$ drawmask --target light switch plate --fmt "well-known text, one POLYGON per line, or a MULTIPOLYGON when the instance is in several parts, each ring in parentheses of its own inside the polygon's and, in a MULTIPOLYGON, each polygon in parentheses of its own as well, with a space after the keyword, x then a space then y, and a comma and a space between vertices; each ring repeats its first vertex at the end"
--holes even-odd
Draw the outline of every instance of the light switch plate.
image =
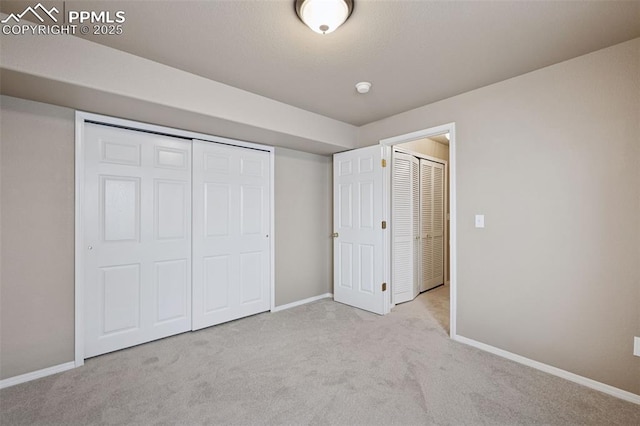
POLYGON ((475 217, 475 227, 478 228, 483 228, 485 227, 485 223, 484 219, 485 219, 484 215, 480 214, 476 214, 475 217))
POLYGON ((634 337, 634 350, 633 354, 636 356, 640 357, 640 337, 634 337))

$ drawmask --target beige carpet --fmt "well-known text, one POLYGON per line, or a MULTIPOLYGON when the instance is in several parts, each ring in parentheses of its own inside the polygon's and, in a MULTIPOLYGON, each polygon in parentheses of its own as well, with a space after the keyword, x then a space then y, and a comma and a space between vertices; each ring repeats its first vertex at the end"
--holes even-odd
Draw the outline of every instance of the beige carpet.
POLYGON ((466 424, 640 425, 640 407, 564 380, 452 341, 447 336, 447 286, 422 295, 414 301, 397 306, 391 314, 381 317, 326 300, 273 314, 263 314, 192 333, 188 333, 88 360, 84 367, 0 391, 0 422, 4 425, 25 424, 62 425, 113 424, 316 424, 361 425, 466 424))

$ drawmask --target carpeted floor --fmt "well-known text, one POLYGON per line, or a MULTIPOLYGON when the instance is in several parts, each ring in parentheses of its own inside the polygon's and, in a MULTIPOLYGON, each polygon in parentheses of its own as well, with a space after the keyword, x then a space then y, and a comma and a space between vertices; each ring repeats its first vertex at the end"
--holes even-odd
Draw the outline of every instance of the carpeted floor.
POLYGON ((479 424, 640 425, 640 407, 564 380, 452 341, 448 337, 448 287, 442 287, 418 297, 415 301, 397 306, 389 315, 382 317, 336 303, 328 299, 273 314, 267 313, 199 331, 180 335, 88 360, 84 367, 0 391, 0 424, 5 425, 24 424, 61 425, 112 424, 219 424, 230 425, 275 424, 400 425, 429 424, 474 425, 479 424))

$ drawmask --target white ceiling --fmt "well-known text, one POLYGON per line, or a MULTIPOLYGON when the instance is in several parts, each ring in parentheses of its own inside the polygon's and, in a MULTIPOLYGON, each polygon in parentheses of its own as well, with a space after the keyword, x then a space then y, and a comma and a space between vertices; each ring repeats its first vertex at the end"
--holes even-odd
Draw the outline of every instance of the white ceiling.
MULTIPOLYGON (((492 2, 356 0, 352 17, 335 32, 324 36, 314 33, 297 19, 292 0, 256 1, 153 1, 65 2, 66 9, 126 11, 123 35, 87 37, 93 41, 320 114, 356 125, 361 125, 506 79, 640 36, 640 1, 623 2, 613 1, 530 1, 492 2), (354 86, 364 79, 374 84, 368 95, 358 95, 354 86)), ((8 13, 12 7, 3 1, 2 11, 8 13)))

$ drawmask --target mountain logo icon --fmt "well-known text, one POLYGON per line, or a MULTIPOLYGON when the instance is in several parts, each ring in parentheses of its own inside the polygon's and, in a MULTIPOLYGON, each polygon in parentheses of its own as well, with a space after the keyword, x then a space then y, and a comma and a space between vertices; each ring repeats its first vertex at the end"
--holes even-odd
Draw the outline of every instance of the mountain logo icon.
POLYGON ((12 19, 18 24, 22 18, 29 13, 36 18, 42 23, 46 22, 42 16, 47 15, 52 21, 58 23, 57 19, 54 15, 54 13, 58 14, 59 10, 55 7, 48 9, 41 4, 43 3, 39 3, 34 7, 28 6, 22 13, 16 14, 12 13, 0 22, 4 24, 8 23, 12 19), (40 13, 39 15, 38 10, 40 13))

